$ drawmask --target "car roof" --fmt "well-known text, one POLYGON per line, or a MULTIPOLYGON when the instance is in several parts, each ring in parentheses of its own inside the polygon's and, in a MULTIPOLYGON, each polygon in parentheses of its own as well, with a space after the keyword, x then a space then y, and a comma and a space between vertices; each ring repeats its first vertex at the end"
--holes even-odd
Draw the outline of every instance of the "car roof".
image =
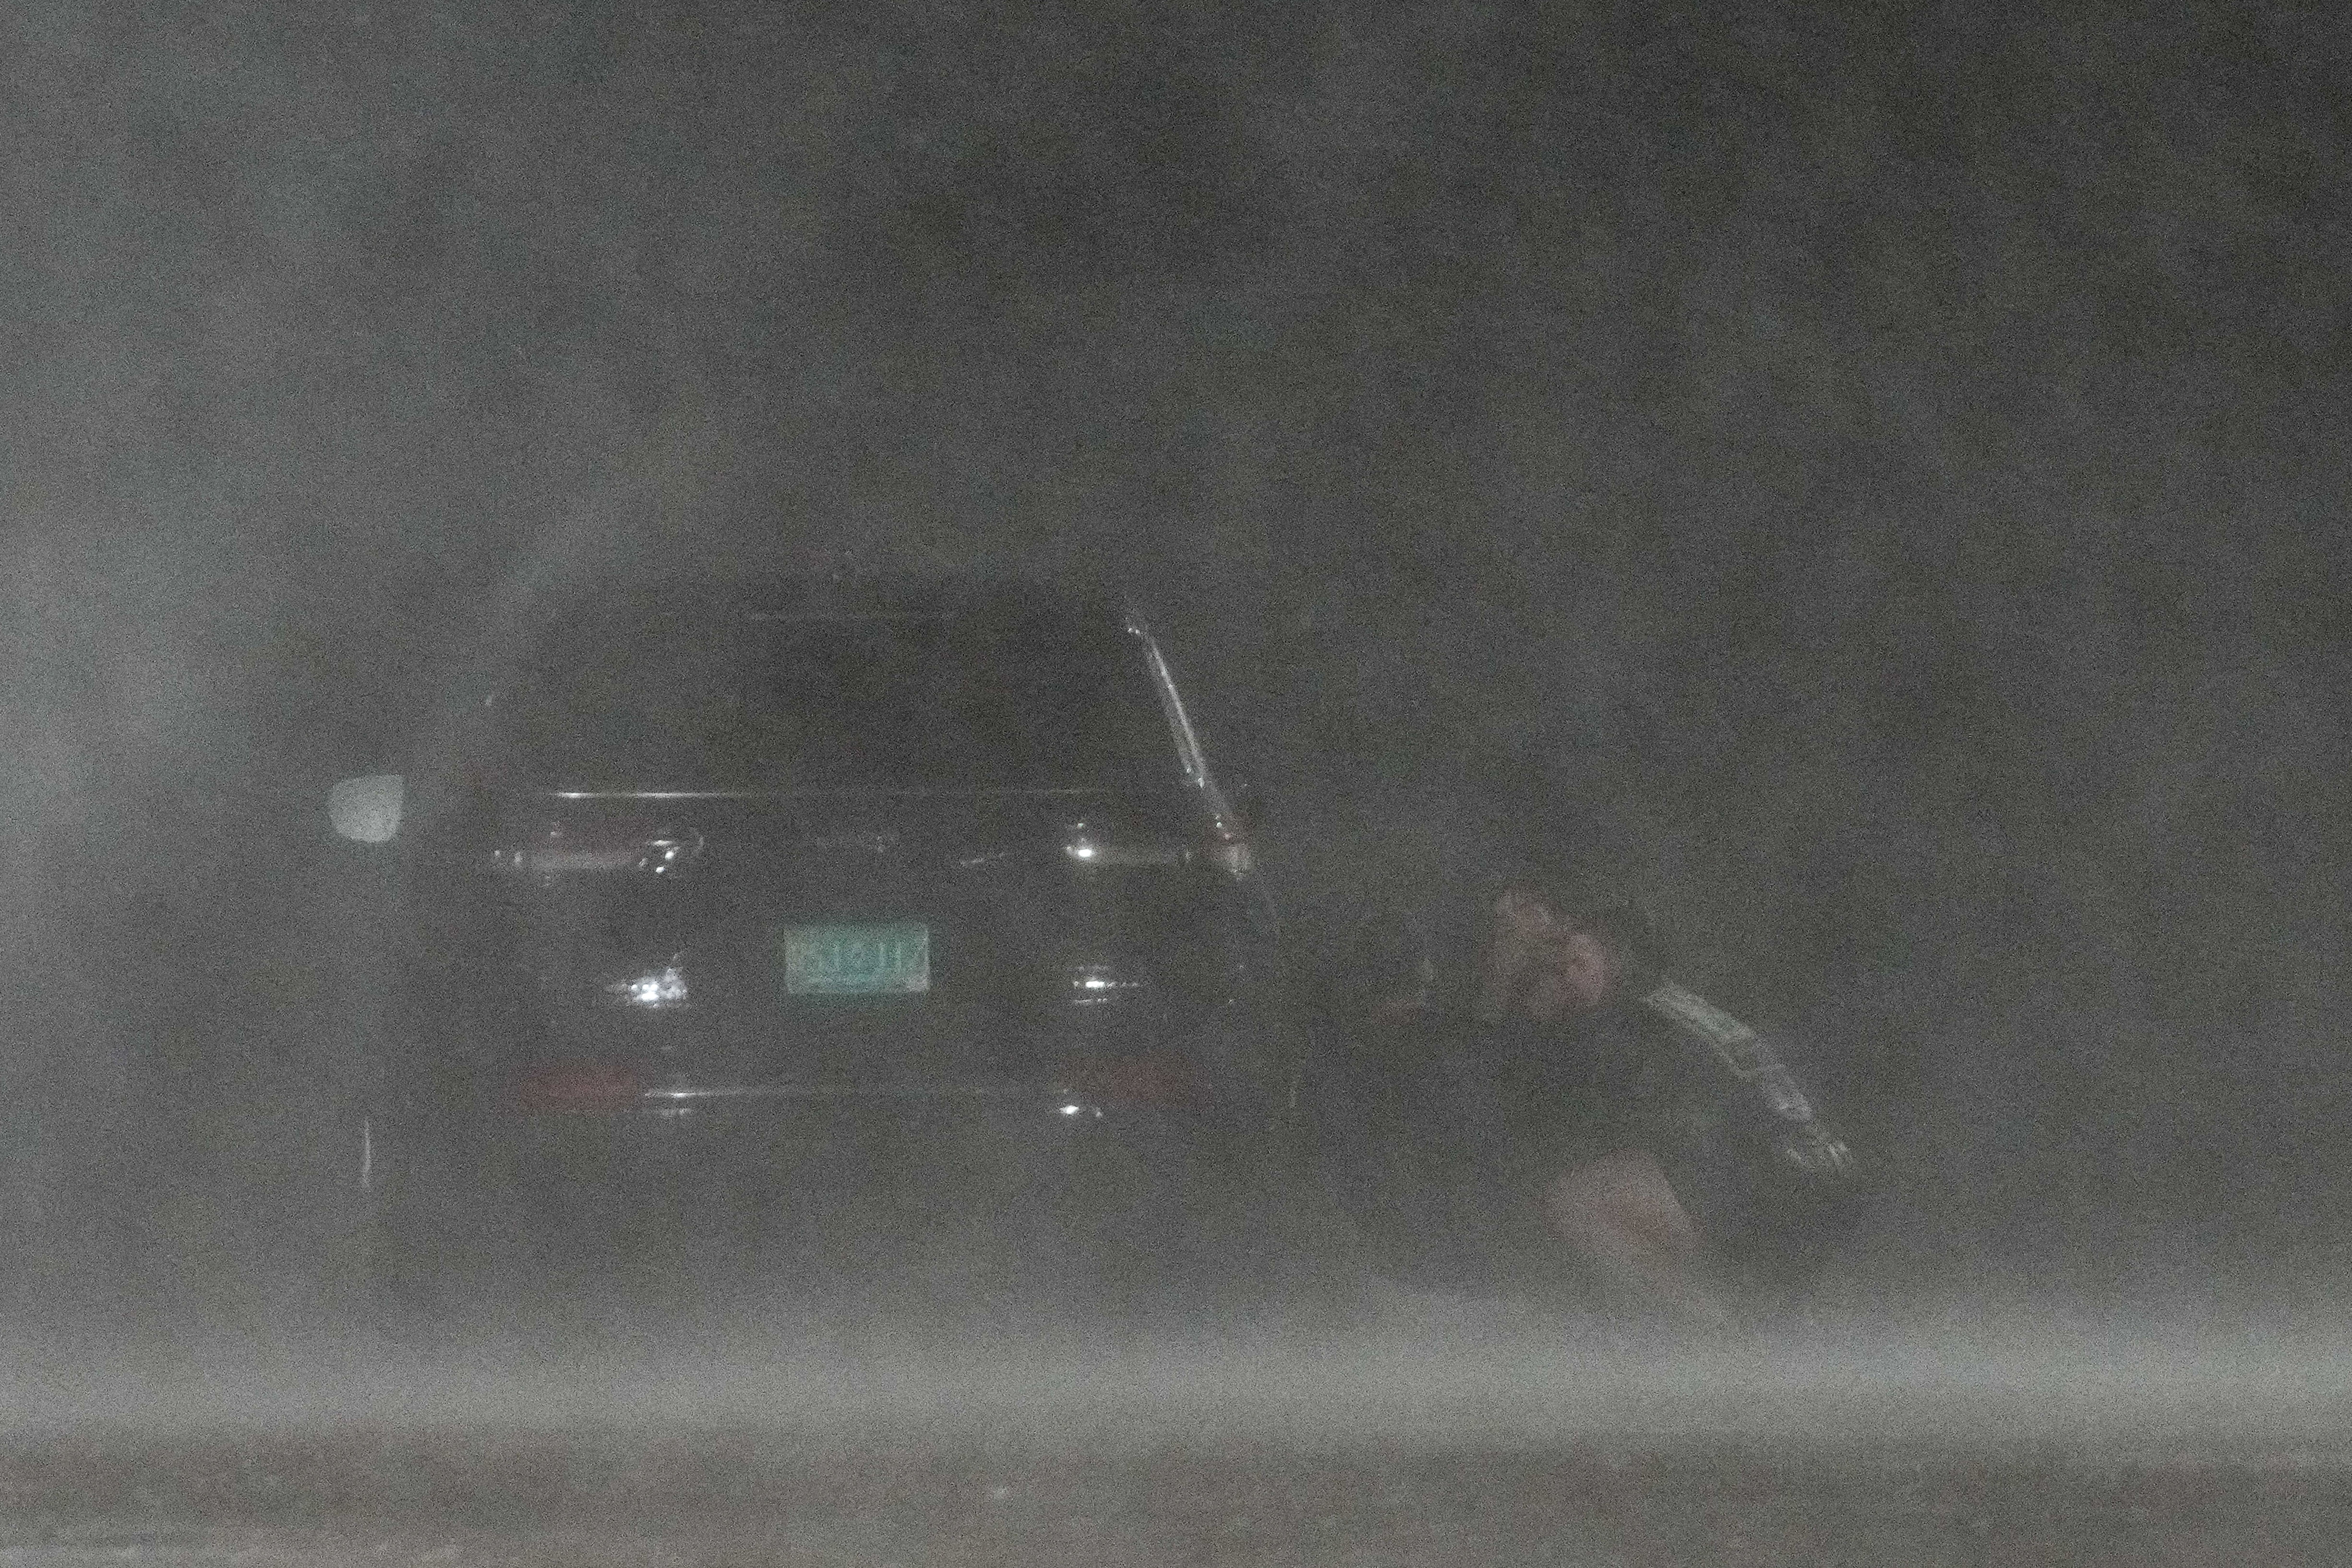
POLYGON ((1071 619, 1134 625, 1137 620, 1126 595, 1102 583, 1037 576, 1003 574, 909 573, 688 574, 634 579, 623 587, 570 595, 542 607, 542 619, 557 624, 643 614, 679 613, 758 620, 839 620, 1058 615, 1071 619))

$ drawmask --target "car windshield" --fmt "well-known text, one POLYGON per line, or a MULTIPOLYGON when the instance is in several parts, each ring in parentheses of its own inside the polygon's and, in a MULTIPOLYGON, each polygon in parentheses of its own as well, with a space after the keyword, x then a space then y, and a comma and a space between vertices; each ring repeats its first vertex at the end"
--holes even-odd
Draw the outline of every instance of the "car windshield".
POLYGON ((696 788, 1029 788, 1133 786, 1168 778, 1176 765, 1172 741, 1136 640, 1116 625, 1051 613, 803 618, 680 608, 606 614, 574 622, 548 645, 502 702, 502 736, 511 764, 546 778, 616 786, 696 788))

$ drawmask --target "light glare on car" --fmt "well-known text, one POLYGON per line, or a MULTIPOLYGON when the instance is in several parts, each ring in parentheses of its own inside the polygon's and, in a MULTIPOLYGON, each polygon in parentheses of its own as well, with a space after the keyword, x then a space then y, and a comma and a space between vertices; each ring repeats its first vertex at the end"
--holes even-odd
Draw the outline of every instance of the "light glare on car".
POLYGON ((1146 988, 1146 981, 1109 963, 1077 963, 1069 967, 1067 977, 1075 1006, 1088 1006, 1115 1001, 1124 996, 1146 988))
POLYGON ((1074 824, 1064 840, 1064 856, 1082 868, 1090 869, 1113 866, 1181 866, 1189 859, 1183 844, 1155 836, 1127 840, 1088 823, 1074 824))
POLYGON ((686 1006, 689 997, 688 982, 681 968, 674 963, 657 969, 609 983, 604 989, 621 1005, 649 1009, 672 1009, 686 1006))

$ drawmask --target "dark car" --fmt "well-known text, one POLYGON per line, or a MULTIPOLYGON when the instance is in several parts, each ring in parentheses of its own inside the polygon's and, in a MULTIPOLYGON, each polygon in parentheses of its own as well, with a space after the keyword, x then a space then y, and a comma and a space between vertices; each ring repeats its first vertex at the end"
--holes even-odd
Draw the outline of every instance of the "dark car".
POLYGON ((390 914, 381 1028, 350 1171, 372 1205, 380 1275, 415 1293, 482 1263, 576 1260, 585 1238, 709 1230, 784 1256, 863 1254, 976 1222, 1007 1255, 1083 1243, 1148 1251, 1172 1239, 1287 1088, 1252 1026, 1272 933, 1244 824, 1216 779, 1158 643, 1116 599, 1035 582, 816 579, 666 588, 583 602, 546 619, 406 775, 345 781, 331 798, 338 832, 366 844, 390 914))

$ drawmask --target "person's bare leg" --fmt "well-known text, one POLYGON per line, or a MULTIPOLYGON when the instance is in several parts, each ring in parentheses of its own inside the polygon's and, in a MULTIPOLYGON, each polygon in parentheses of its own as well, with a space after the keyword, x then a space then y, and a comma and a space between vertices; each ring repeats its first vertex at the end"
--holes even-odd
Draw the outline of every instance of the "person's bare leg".
POLYGON ((1634 1150, 1606 1155, 1555 1179, 1541 1194, 1544 1215, 1553 1232, 1599 1270, 1605 1287, 1633 1303, 1662 1309, 1676 1321, 1712 1330, 1728 1325, 1731 1314, 1707 1274, 1703 1241, 1653 1155, 1634 1150))

